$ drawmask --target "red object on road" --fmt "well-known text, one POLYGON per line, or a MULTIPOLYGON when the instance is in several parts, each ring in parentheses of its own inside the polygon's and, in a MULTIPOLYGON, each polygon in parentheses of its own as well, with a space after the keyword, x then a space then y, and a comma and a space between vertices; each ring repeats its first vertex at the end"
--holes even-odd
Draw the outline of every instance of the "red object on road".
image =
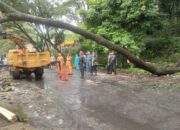
POLYGON ((62 79, 63 81, 67 81, 66 74, 65 70, 64 72, 63 70, 62 79))
POLYGON ((58 63, 58 75, 61 76, 61 65, 62 64, 58 63))

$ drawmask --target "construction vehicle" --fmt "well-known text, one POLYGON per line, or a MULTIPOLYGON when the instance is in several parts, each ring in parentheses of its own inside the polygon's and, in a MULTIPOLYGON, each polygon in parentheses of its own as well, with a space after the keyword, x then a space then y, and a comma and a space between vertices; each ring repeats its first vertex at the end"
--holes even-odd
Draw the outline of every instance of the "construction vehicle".
POLYGON ((60 43, 61 47, 62 48, 66 46, 74 46, 78 43, 74 40, 68 40, 64 41, 61 45, 60 43))
POLYGON ((31 52, 27 49, 25 47, 25 43, 24 45, 25 40, 23 38, 6 33, 0 33, 3 37, 3 39, 8 39, 12 41, 16 44, 17 47, 18 48, 9 50, 7 57, 7 62, 9 66, 10 64, 9 70, 13 77, 13 79, 20 79, 21 74, 29 75, 34 72, 36 80, 37 79, 41 79, 44 72, 44 66, 45 66, 49 65, 51 61, 50 54, 49 52, 37 52, 35 51, 31 52))
POLYGON ((77 46, 75 45, 79 45, 78 44, 76 40, 67 40, 65 41, 61 44, 59 45, 61 49, 61 51, 68 48, 73 48, 77 46))
POLYGON ((76 41, 74 40, 66 40, 66 42, 65 40, 63 44, 68 45, 70 45, 71 46, 76 44, 76 41))

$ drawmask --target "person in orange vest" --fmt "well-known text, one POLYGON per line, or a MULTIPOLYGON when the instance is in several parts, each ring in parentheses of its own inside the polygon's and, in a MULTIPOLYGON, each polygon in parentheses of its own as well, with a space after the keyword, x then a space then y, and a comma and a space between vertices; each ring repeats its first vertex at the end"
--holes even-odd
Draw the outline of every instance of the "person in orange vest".
POLYGON ((63 74, 64 68, 63 70, 64 63, 64 59, 61 53, 59 53, 57 58, 58 64, 58 75, 61 77, 63 74))
POLYGON ((68 71, 68 75, 72 75, 72 58, 70 54, 68 54, 66 60, 66 66, 68 71))

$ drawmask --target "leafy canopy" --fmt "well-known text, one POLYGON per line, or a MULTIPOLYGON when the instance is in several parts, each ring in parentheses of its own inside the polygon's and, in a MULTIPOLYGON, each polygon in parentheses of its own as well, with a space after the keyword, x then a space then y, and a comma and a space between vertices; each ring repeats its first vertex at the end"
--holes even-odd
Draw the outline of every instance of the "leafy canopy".
POLYGON ((161 22, 159 21, 158 2, 154 0, 135 0, 137 1, 131 0, 97 0, 99 1, 92 0, 88 0, 89 9, 86 11, 81 10, 80 13, 83 18, 84 21, 86 26, 89 30, 98 34, 121 46, 126 47, 136 54, 138 55, 143 47, 142 41, 141 38, 145 35, 152 33, 153 29, 156 29, 161 27, 161 22))

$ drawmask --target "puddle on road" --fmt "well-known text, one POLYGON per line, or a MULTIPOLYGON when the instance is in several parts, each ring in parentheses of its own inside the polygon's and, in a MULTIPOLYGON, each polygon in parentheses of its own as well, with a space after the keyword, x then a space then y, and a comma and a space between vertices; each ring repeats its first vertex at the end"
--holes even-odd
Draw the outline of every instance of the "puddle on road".
POLYGON ((47 88, 46 87, 46 86, 43 79, 42 80, 34 81, 34 84, 40 88, 43 89, 47 88))
POLYGON ((44 76, 42 79, 38 80, 36 80, 34 74, 32 74, 29 76, 22 75, 21 80, 23 81, 24 80, 33 84, 42 89, 45 89, 46 88, 44 76))

